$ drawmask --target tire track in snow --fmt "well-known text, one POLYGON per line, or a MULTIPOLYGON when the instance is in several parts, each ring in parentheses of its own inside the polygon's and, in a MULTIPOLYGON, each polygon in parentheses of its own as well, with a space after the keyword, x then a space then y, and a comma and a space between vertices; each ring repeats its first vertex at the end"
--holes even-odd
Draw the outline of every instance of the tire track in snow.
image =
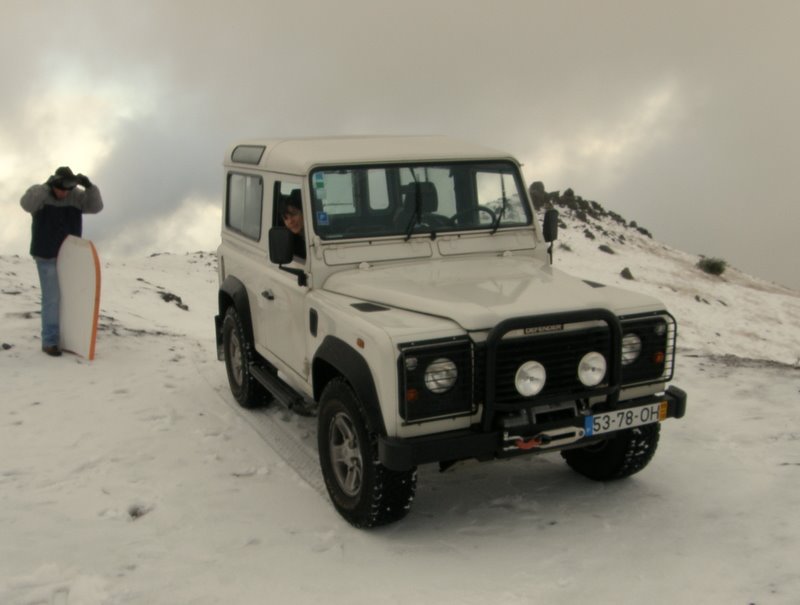
POLYGON ((197 373, 222 402, 248 424, 298 476, 323 497, 328 498, 317 455, 316 448, 311 447, 303 440, 303 433, 316 433, 316 419, 299 417, 276 403, 271 404, 259 409, 247 410, 241 407, 233 398, 226 383, 212 382, 206 368, 201 369, 198 363, 197 354, 207 351, 201 342, 195 341, 190 358, 197 373))

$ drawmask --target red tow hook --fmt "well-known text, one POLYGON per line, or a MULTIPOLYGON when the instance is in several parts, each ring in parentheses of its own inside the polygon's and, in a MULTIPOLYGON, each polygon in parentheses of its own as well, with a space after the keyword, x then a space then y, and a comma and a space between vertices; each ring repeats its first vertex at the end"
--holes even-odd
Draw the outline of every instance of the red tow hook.
POLYGON ((552 440, 546 435, 539 435, 526 440, 522 438, 518 438, 515 443, 516 447, 522 450, 528 450, 535 449, 544 445, 546 445, 552 440))

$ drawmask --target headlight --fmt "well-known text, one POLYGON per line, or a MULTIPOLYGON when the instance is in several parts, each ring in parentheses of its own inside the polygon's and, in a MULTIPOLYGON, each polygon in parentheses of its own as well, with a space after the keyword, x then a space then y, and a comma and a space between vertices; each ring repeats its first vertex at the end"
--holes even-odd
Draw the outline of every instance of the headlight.
POLYGON ((458 375, 457 366, 452 360, 445 358, 438 358, 429 364, 426 369, 424 375, 424 382, 427 389, 436 394, 441 394, 446 392, 454 386, 458 375))
POLYGON ((605 376, 607 366, 606 361, 604 356, 598 352, 588 352, 581 360, 578 367, 578 377, 582 384, 588 387, 594 387, 601 383, 605 376))
POLYGON ((669 380, 672 376, 674 365, 676 326, 674 318, 665 311, 654 314, 644 314, 640 316, 630 316, 622 320, 623 334, 621 346, 621 377, 623 385, 628 386, 639 384, 652 384, 669 380))
POLYGON ((633 333, 626 333, 622 340, 622 355, 621 360, 623 365, 629 365, 635 361, 639 356, 642 350, 642 342, 640 337, 633 333))
POLYGON ((543 365, 536 361, 528 361, 518 368, 515 377, 515 387, 520 394, 525 397, 530 397, 538 394, 544 387, 546 380, 546 371, 543 365))

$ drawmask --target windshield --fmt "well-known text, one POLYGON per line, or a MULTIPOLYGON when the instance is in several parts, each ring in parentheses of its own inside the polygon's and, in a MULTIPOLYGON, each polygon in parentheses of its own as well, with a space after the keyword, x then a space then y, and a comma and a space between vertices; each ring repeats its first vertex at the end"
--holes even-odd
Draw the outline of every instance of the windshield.
POLYGON ((319 169, 311 173, 311 184, 314 230, 323 239, 359 238, 377 236, 411 236, 418 233, 438 234, 444 232, 500 229, 531 224, 531 213, 525 199, 517 168, 512 162, 465 162, 319 169))

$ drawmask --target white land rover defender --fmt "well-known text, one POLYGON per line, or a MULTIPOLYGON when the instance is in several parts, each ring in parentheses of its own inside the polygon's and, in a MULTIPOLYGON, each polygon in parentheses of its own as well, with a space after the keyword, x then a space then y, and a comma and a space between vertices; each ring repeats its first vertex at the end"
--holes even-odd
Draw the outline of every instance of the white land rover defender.
POLYGON ((369 527, 396 521, 407 514, 415 492, 417 465, 560 451, 570 468, 602 482, 628 476, 646 467, 657 447, 661 420, 685 415, 686 393, 667 384, 674 371, 676 322, 657 299, 569 276, 552 267, 552 243, 557 233, 557 211, 548 209, 539 227, 516 160, 507 154, 442 137, 343 137, 243 142, 230 148, 224 163, 227 182, 219 260, 219 314, 216 318, 218 357, 224 359, 234 399, 248 409, 275 399, 288 407, 318 416, 318 448, 322 472, 334 507, 354 526, 369 527), (282 218, 291 200, 301 209, 302 233, 285 227, 282 218))

